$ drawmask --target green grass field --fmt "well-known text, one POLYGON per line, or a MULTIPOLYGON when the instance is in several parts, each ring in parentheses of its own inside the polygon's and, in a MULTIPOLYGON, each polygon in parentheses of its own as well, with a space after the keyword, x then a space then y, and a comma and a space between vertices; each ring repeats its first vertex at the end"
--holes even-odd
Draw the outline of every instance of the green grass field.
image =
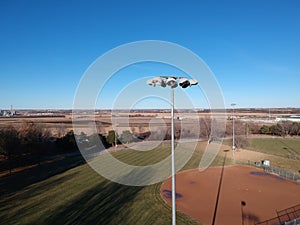
MULTIPOLYGON (((55 162, 51 165, 43 165, 29 172, 26 176, 16 175, 0 179, 1 196, 0 205, 0 224, 171 224, 171 209, 160 197, 160 183, 153 185, 142 187, 133 187, 117 184, 109 181, 100 176, 94 171, 78 157, 74 157, 55 162), (65 162, 66 168, 65 172, 62 168, 65 162), (28 181, 30 177, 34 178, 28 181), (79 164, 75 164, 78 160, 79 164)), ((152 162, 156 162, 170 153, 170 147, 160 147, 155 150, 146 153, 146 157, 142 157, 140 152, 136 151, 126 150, 114 153, 116 157, 120 158, 128 163, 148 164, 152 162)), ((181 213, 177 213, 177 224, 199 224, 181 213)), ((198 166, 201 152, 197 150, 186 168, 190 168, 198 166)), ((223 161, 219 158, 216 163, 223 161)))
MULTIPOLYGON (((164 202, 160 196, 160 189, 161 183, 153 185, 141 187, 131 187, 111 182, 100 176, 89 167, 79 155, 74 157, 62 158, 10 176, 0 178, 0 224, 120 224, 171 224, 171 207, 164 202)), ((145 152, 126 150, 120 151, 113 153, 115 157, 131 165, 146 165, 155 163, 167 157, 170 153, 170 146, 160 146, 154 150, 145 152)), ((285 156, 286 150, 282 146, 286 146, 293 151, 300 153, 298 147, 300 140, 290 141, 285 142, 287 139, 274 140, 252 139, 250 145, 257 150, 285 156)), ((192 157, 182 170, 194 168, 198 167, 206 142, 200 142, 192 157)), ((177 224, 200 224, 179 212, 177 214, 177 224)), ((211 166, 222 166, 224 161, 222 151, 216 158, 211 166)), ((226 164, 231 164, 234 162, 227 158, 226 164)), ((188 142, 185 148, 189 148, 188 142)))
POLYGON ((252 150, 283 157, 287 157, 286 158, 295 156, 300 155, 300 138, 252 138, 254 139, 249 139, 249 144, 247 148, 251 149, 252 150))
MULTIPOLYGON (((243 148, 249 150, 263 153, 268 154, 267 158, 261 158, 263 159, 267 159, 271 160, 271 165, 285 170, 293 172, 298 173, 300 169, 299 164, 300 166, 300 138, 291 138, 273 137, 275 138, 269 137, 261 137, 259 138, 249 138, 247 141, 247 145, 243 148)), ((231 147, 232 140, 227 139, 222 143, 230 148, 231 147)))

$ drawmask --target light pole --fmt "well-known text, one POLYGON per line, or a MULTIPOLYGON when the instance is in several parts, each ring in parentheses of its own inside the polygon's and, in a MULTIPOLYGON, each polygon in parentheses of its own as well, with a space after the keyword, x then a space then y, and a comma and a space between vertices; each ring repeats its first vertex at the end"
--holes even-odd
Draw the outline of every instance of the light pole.
POLYGON ((176 182, 175 178, 176 174, 175 165, 175 161, 174 140, 174 88, 178 87, 178 83, 182 88, 186 88, 198 84, 198 81, 194 80, 187 80, 189 79, 183 77, 165 76, 159 76, 151 79, 147 80, 147 84, 156 87, 154 86, 159 86, 163 87, 170 86, 171 90, 171 160, 172 192, 172 225, 176 225, 176 182))
POLYGON ((234 127, 235 123, 234 125, 235 120, 234 122, 235 118, 234 111, 234 106, 236 106, 236 104, 234 103, 231 104, 232 108, 232 138, 233 136, 232 145, 232 150, 234 155, 235 151, 235 125, 234 127))

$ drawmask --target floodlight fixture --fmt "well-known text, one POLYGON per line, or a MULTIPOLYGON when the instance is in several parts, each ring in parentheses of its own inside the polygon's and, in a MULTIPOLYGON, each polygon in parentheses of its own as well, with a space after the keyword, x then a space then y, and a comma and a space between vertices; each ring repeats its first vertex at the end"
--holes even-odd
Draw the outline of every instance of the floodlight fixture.
POLYGON ((178 84, 175 78, 173 77, 169 77, 168 79, 167 77, 166 84, 172 88, 176 88, 178 85, 178 84))
POLYGON ((163 80, 162 81, 160 84, 161 87, 166 87, 166 82, 167 81, 163 80))
POLYGON ((166 86, 164 82, 161 77, 157 76, 157 77, 152 78, 148 80, 147 79, 147 84, 155 87, 156 86, 160 86, 164 87, 166 86))
POLYGON ((175 88, 179 85, 180 86, 183 88, 191 87, 193 85, 197 85, 198 83, 198 81, 193 79, 190 79, 190 80, 184 77, 166 76, 158 76, 147 80, 147 82, 146 83, 151 86, 157 86, 166 87, 167 85, 171 87, 171 88, 175 88))
POLYGON ((179 84, 182 88, 186 88, 190 86, 190 81, 186 78, 179 78, 179 84))
POLYGON ((190 86, 195 85, 199 84, 198 83, 198 81, 196 80, 189 80, 190 86))

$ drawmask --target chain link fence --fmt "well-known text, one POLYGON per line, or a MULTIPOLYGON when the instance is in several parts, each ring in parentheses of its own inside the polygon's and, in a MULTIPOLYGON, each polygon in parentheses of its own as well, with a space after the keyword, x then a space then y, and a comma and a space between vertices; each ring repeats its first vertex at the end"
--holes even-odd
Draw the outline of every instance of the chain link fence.
POLYGON ((298 172, 298 174, 294 172, 287 171, 277 167, 273 167, 271 166, 269 167, 264 167, 265 172, 278 175, 287 179, 292 180, 299 182, 300 182, 300 176, 298 172))
POLYGON ((235 160, 235 163, 243 165, 246 165, 258 168, 262 168, 267 173, 280 176, 280 177, 284 178, 298 182, 300 182, 300 171, 298 172, 293 172, 282 169, 278 167, 264 165, 261 161, 257 162, 252 161, 248 160, 248 161, 235 160))

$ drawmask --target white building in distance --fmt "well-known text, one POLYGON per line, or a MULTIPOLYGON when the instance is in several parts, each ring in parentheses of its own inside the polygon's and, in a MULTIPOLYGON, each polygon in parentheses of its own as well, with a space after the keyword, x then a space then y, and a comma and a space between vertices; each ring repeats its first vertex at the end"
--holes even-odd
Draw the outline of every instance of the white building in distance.
POLYGON ((275 121, 277 122, 284 121, 299 122, 300 122, 300 115, 291 115, 293 116, 289 116, 277 117, 275 121))

